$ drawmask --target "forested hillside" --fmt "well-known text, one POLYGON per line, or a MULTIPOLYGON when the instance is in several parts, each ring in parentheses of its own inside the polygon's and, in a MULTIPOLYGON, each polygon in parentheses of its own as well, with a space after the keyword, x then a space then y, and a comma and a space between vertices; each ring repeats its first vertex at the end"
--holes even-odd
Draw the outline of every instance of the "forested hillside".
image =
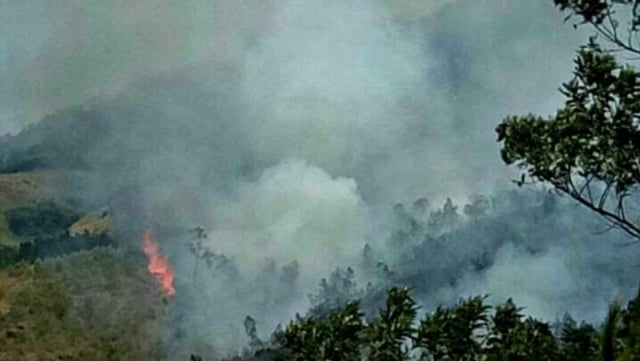
POLYGON ((0 2, 0 361, 252 361, 640 361, 640 72, 636 67, 640 53, 640 0, 467 1, 450 0, 203 1, 196 3, 155 0, 34 2, 0 2))

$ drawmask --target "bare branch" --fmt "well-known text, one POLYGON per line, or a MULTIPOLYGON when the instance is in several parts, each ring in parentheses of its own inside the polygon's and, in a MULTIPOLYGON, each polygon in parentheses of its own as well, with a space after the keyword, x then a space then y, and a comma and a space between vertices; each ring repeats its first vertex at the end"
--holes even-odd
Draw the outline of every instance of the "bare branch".
POLYGON ((587 176, 586 178, 585 176, 585 181, 579 192, 580 195, 582 195, 585 190, 587 191, 587 195, 590 202, 593 203, 593 198, 590 185, 593 180, 593 177, 591 176, 587 176))
POLYGON ((604 230, 598 231, 594 231, 593 233, 597 235, 601 235, 606 233, 612 230, 613 229, 617 228, 615 224, 611 223, 609 223, 609 224, 604 230))
MULTIPOLYGON (((640 50, 633 45, 630 39, 627 43, 619 38, 617 31, 617 26, 614 21, 611 17, 610 11, 608 11, 606 16, 610 24, 609 25, 611 28, 604 24, 592 24, 595 29, 609 41, 623 49, 633 53, 640 54, 640 50)), ((634 32, 630 30, 629 38, 631 38, 634 32)))
POLYGON ((611 188, 611 185, 607 185, 600 198, 599 205, 596 205, 581 195, 578 191, 571 177, 567 177, 563 183, 556 181, 549 181, 557 189, 568 195, 578 202, 600 215, 613 225, 621 229, 631 236, 639 240, 640 243, 640 227, 639 227, 627 219, 616 212, 615 213, 608 210, 604 207, 605 205, 602 199, 606 199, 611 188))
POLYGON ((606 204, 606 201, 608 197, 609 192, 612 186, 610 185, 612 184, 607 184, 605 189, 601 195, 598 205, 598 208, 603 209, 606 204))

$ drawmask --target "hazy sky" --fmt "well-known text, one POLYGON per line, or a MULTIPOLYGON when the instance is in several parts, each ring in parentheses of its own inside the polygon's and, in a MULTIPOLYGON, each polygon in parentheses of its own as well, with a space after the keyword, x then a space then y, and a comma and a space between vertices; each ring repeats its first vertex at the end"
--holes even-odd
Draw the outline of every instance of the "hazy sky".
POLYGON ((584 37, 564 23, 550 1, 502 0, 457 1, 375 0, 338 3, 331 1, 220 0, 216 1, 98 1, 22 1, 0 0, 0 132, 14 132, 56 110, 125 94, 132 83, 149 78, 188 78, 213 88, 224 82, 243 89, 235 98, 250 112, 244 119, 238 119, 265 158, 301 158, 336 175, 348 175, 346 161, 368 168, 371 178, 357 180, 369 199, 384 191, 383 199, 409 200, 423 193, 425 177, 430 179, 430 196, 448 193, 456 198, 485 189, 506 174, 497 154, 494 127, 504 115, 530 111, 549 115, 561 101, 556 88, 569 76, 573 53, 584 37), (402 186, 381 190, 377 183, 393 183, 395 177, 403 177, 402 186))
MULTIPOLYGON (((159 223, 172 222, 182 225, 204 224, 216 249, 234 256, 236 263, 259 274, 267 259, 281 266, 299 260, 303 297, 320 276, 358 256, 365 242, 384 241, 386 234, 380 216, 396 202, 409 202, 426 195, 438 206, 448 196, 461 201, 471 194, 508 188, 513 174, 500 160, 494 129, 503 116, 531 112, 548 115, 563 101, 556 88, 570 77, 575 50, 587 37, 567 24, 549 0, 325 0, 191 0, 94 0, 26 1, 0 0, 0 133, 15 132, 57 110, 76 105, 99 106, 110 131, 87 153, 100 173, 88 183, 95 193, 139 189, 136 205, 159 223)), ((219 317, 239 317, 256 302, 222 306, 219 317)), ((500 252, 501 268, 521 255, 507 247, 500 252)), ((482 282, 495 286, 506 273, 497 268, 482 282)), ((562 258, 552 253, 552 263, 563 267, 562 258)), ((536 269, 536 262, 523 262, 527 269, 536 269)))
MULTIPOLYGON (((300 23, 293 24, 282 18, 282 9, 293 10, 289 1, 154 1, 146 0, 128 1, 68 0, 52 2, 43 0, 23 1, 1 0, 0 8, 0 115, 2 130, 15 130, 55 109, 84 102, 93 97, 116 91, 134 79, 150 74, 195 67, 201 76, 210 76, 218 63, 239 63, 245 61, 258 43, 272 36, 281 37, 283 31, 290 37, 330 36, 325 32, 307 33, 300 23)), ((500 100, 501 108, 507 104, 515 109, 547 109, 554 97, 555 84, 564 77, 573 50, 581 39, 569 26, 563 26, 550 1, 498 0, 487 1, 419 0, 353 2, 353 7, 368 6, 368 11, 358 11, 363 19, 334 17, 330 32, 343 40, 331 44, 332 50, 349 54, 348 49, 340 50, 341 43, 348 47, 357 39, 373 41, 380 23, 358 24, 368 29, 361 34, 341 27, 355 26, 367 16, 386 17, 388 22, 421 23, 404 34, 387 34, 388 40, 403 48, 415 46, 415 57, 410 59, 404 54, 396 55, 414 63, 396 71, 406 71, 408 77, 420 78, 420 66, 439 65, 438 69, 429 69, 431 73, 456 72, 440 80, 447 83, 427 86, 450 87, 452 82, 475 81, 477 86, 497 91, 491 87, 506 86, 511 99, 500 100), (527 97, 514 89, 546 90, 546 95, 531 94, 527 97)), ((314 11, 333 11, 330 2, 316 2, 314 11)), ((362 54, 389 63, 393 54, 362 54)), ((380 50, 392 51, 394 44, 383 44, 380 50)), ((297 19, 311 26, 312 21, 323 18, 297 19)), ((337 12, 347 15, 348 10, 338 7, 337 12)))

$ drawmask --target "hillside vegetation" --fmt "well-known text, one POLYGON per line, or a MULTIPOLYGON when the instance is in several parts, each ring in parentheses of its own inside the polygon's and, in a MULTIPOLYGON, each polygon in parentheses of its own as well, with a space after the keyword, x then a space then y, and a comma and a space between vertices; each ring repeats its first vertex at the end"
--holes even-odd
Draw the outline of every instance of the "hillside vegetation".
POLYGON ((168 309, 154 282, 147 274, 143 262, 133 262, 130 257, 115 249, 96 249, 50 260, 37 262, 33 264, 21 264, 0 272, 0 361, 26 360, 42 361, 53 360, 161 360, 166 352, 168 309))
POLYGON ((6 216, 6 212, 12 209, 25 206, 36 201, 50 198, 55 194, 53 184, 46 184, 43 180, 43 173, 29 172, 27 173, 20 173, 0 174, 0 245, 19 246, 19 238, 9 231, 6 216))
POLYGON ((157 284, 147 273, 144 255, 136 253, 129 254, 118 248, 108 235, 111 225, 109 214, 103 209, 83 215, 60 201, 59 175, 52 170, 0 174, 0 361, 31 360, 36 361, 59 360, 161 360, 166 357, 169 334, 168 319, 169 305, 161 294, 157 284))

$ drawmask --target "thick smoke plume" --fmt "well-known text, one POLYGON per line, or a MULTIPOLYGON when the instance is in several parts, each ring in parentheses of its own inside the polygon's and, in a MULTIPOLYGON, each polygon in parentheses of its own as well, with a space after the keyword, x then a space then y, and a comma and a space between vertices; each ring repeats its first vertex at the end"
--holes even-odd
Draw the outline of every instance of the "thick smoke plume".
POLYGON ((20 134, 4 138, 2 167, 18 164, 69 169, 68 194, 88 210, 110 205, 120 238, 136 248, 145 226, 151 226, 176 270, 175 323, 177 338, 191 344, 212 343, 218 351, 234 350, 246 344, 242 321, 251 314, 262 338, 297 312, 306 313, 320 281, 338 267, 352 267, 358 282, 384 286, 388 280, 413 285, 426 308, 471 293, 490 293, 498 299, 511 295, 535 314, 550 319, 566 311, 588 318, 610 300, 612 288, 625 297, 635 281, 618 276, 621 263, 614 244, 596 241, 586 223, 594 220, 564 204, 560 210, 544 209, 538 192, 520 202, 502 202, 482 220, 461 211, 479 192, 499 197, 510 189, 511 172, 501 164, 493 130, 500 118, 513 112, 551 113, 561 100, 555 89, 570 74, 572 54, 584 37, 565 25, 549 1, 374 1, 228 1, 188 2, 158 1, 106 1, 21 2, 0 0, 0 130, 20 134), (429 228, 429 216, 449 197, 458 205, 461 221, 448 229, 429 228), (584 286, 597 279, 595 304, 578 304, 574 310, 565 307, 584 298, 584 286), (410 204, 424 196, 431 203, 417 202, 422 214, 405 218, 396 203, 410 204), (412 219, 424 229, 399 238, 407 219, 412 219), (538 226, 527 211, 536 208, 553 227, 538 226), (368 267, 363 252, 385 267, 368 267), (50 113, 37 127, 28 125, 50 113), (543 213, 553 212, 552 222, 543 213))

